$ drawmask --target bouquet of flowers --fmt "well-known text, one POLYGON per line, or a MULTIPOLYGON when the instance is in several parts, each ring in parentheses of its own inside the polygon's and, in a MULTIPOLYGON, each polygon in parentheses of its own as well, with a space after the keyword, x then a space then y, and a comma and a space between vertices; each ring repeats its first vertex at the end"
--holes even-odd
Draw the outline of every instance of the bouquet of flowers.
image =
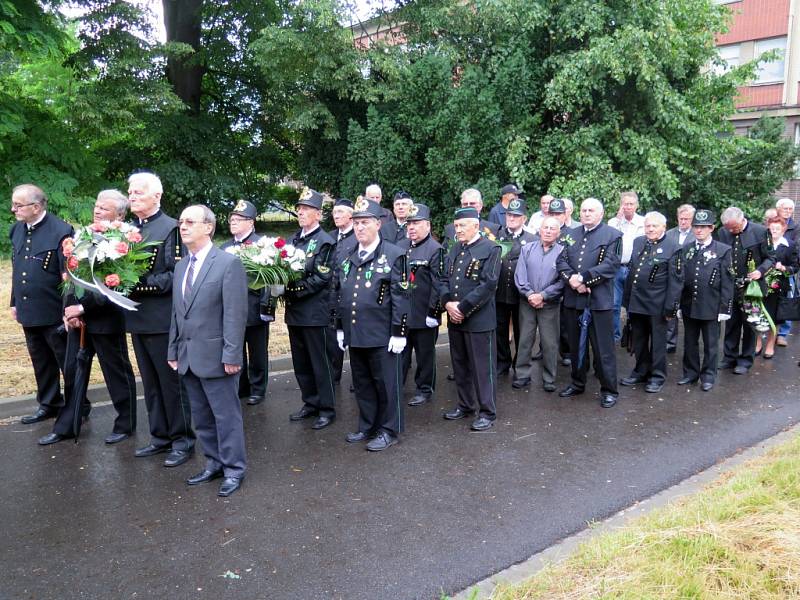
MULTIPOLYGON (((763 301, 764 295, 757 280, 750 280, 743 295, 742 309, 746 316, 746 319, 756 331, 762 333, 770 331, 775 333, 776 327, 772 319, 766 310, 763 301)), ((748 272, 753 272, 755 269, 755 264, 752 259, 748 264, 748 272)))
MULTIPOLYGON (((286 284, 302 277, 305 267, 306 253, 289 244, 281 237, 263 237, 256 242, 227 247, 226 251, 239 257, 248 275, 250 289, 259 290, 269 286, 271 296, 280 296, 284 293, 286 284)), ((313 250, 312 245, 316 242, 312 241, 309 246, 309 250, 313 250)))
POLYGON ((137 303, 126 298, 139 282, 141 276, 148 270, 151 253, 145 249, 160 242, 144 242, 139 229, 131 225, 118 221, 103 221, 85 226, 80 226, 73 237, 65 238, 62 243, 62 253, 66 259, 66 271, 62 288, 62 294, 74 293, 78 299, 82 298, 86 291, 94 291, 103 295, 116 304, 129 310, 136 310, 137 303))
POLYGON ((764 275, 765 282, 767 289, 767 295, 772 294, 780 291, 782 282, 781 280, 787 275, 776 268, 772 268, 764 275))

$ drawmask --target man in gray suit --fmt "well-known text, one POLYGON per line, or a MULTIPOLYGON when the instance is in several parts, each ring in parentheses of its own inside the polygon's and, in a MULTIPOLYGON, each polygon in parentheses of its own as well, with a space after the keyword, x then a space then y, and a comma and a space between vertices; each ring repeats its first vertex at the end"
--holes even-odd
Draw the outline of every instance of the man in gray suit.
MULTIPOLYGON (((692 222, 694 215, 696 209, 690 204, 682 204, 677 209, 677 226, 668 230, 666 234, 667 241, 674 241, 683 247, 690 245, 696 241, 692 228, 692 222)), ((667 343, 666 350, 669 354, 676 352, 677 346, 679 322, 678 318, 668 319, 666 334, 666 339, 667 343)))
POLYGON ((241 260, 214 247, 212 241, 216 220, 212 211, 202 204, 185 208, 179 220, 179 229, 182 241, 189 253, 175 268, 172 311, 168 356, 169 366, 180 374, 186 388, 197 435, 201 442, 207 462, 204 470, 186 481, 191 486, 224 477, 217 495, 226 497, 238 490, 245 475, 246 463, 244 435, 241 408, 238 396, 238 383, 243 357, 243 344, 247 315, 247 279, 241 260))

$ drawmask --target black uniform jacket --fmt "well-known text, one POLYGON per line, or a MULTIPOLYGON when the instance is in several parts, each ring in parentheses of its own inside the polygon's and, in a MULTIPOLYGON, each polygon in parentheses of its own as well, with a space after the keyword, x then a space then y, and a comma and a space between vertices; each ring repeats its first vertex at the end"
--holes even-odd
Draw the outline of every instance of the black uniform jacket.
POLYGON ((346 258, 337 274, 337 288, 338 304, 336 316, 336 327, 344 331, 345 345, 360 348, 387 347, 390 336, 405 337, 407 333, 410 308, 410 283, 406 260, 403 251, 395 245, 381 240, 374 252, 360 259, 358 255, 358 247, 346 258))
POLYGON ((559 242, 565 246, 557 261, 557 268, 561 277, 565 280, 564 297, 564 307, 583 310, 589 304, 590 310, 611 310, 614 306, 614 279, 620 263, 621 232, 605 224, 601 223, 587 233, 583 225, 577 226, 561 236, 559 242), (570 286, 568 280, 573 274, 581 274, 584 283, 592 292, 587 294, 580 294, 570 286))
POLYGON ((396 244, 403 240, 408 239, 406 234, 407 230, 405 222, 402 225, 398 224, 395 218, 393 218, 382 224, 380 232, 381 239, 391 243, 396 244))
POLYGON ((680 299, 683 287, 682 247, 675 238, 665 235, 659 240, 651 243, 646 236, 640 236, 634 240, 630 270, 624 290, 623 304, 628 312, 654 316, 674 317, 680 305, 680 299))
MULTIPOLYGON (((453 223, 448 223, 445 227, 441 243, 447 252, 454 246, 458 244, 455 233, 455 228, 453 223)), ((502 227, 498 224, 481 218, 480 223, 480 232, 482 236, 496 236, 502 227)))
POLYGON ((515 238, 504 226, 500 231, 496 238, 498 242, 503 241, 512 242, 512 247, 508 252, 501 260, 500 272, 496 294, 496 301, 508 304, 519 304, 520 295, 515 283, 514 276, 517 264, 523 247, 536 239, 535 235, 523 229, 519 235, 515 238))
POLYGON ((144 334, 169 333, 172 309, 172 292, 174 265, 183 257, 184 250, 179 238, 177 221, 160 211, 143 220, 136 219, 131 223, 140 229, 144 241, 158 241, 160 245, 149 247, 145 251, 152 252, 148 269, 130 295, 131 299, 140 303, 136 311, 125 311, 126 327, 129 333, 144 334))
POLYGON ((440 283, 445 271, 445 255, 444 250, 438 242, 429 235, 415 245, 408 239, 403 240, 398 243, 398 247, 405 253, 409 275, 411 295, 411 306, 409 320, 409 328, 416 329, 428 328, 425 321, 427 317, 439 320, 443 308, 439 300, 440 283))
POLYGON ((684 284, 680 303, 683 316, 701 320, 717 320, 719 314, 731 314, 733 309, 733 292, 734 282, 731 270, 731 247, 713 239, 709 246, 699 250, 696 244, 691 244, 682 248, 682 268, 684 272, 684 284))
POLYGON ((449 322, 447 327, 468 332, 484 332, 497 329, 495 295, 500 272, 500 260, 501 248, 494 242, 482 236, 470 244, 456 243, 449 252, 446 263, 446 276, 442 278, 440 292, 442 307, 452 301, 458 302, 458 308, 465 318, 460 324, 449 322))
POLYGON ((328 326, 330 322, 330 286, 334 268, 335 246, 333 239, 319 227, 310 234, 303 238, 301 229, 296 233, 291 242, 294 246, 306 253, 305 269, 301 278, 286 286, 285 303, 286 308, 285 321, 288 326, 328 326))
MULTIPOLYGON (((246 326, 253 326, 267 324, 260 319, 261 312, 261 304, 266 302, 268 299, 266 288, 261 290, 253 290, 248 288, 248 308, 246 326)), ((242 245, 254 244, 263 237, 253 231, 241 241, 242 245)), ((221 250, 226 250, 230 247, 236 245, 235 238, 223 243, 220 247, 221 250)))
MULTIPOLYGON (((743 279, 749 272, 748 264, 751 259, 754 263, 756 268, 763 276, 774 264, 774 257, 769 242, 767 229, 762 225, 748 220, 744 230, 735 236, 723 228, 717 230, 717 240, 731 247, 731 260, 733 273, 737 287, 736 291, 742 292, 747 283, 743 279)), ((763 277, 759 284, 763 287, 763 277)))
POLYGON ((60 286, 64 269, 64 259, 61 247, 62 241, 73 234, 72 226, 48 212, 41 221, 29 229, 24 222, 16 222, 11 228, 9 235, 12 247, 12 287, 9 305, 16 308, 18 322, 24 327, 35 327, 56 325, 62 321, 63 307, 60 286))

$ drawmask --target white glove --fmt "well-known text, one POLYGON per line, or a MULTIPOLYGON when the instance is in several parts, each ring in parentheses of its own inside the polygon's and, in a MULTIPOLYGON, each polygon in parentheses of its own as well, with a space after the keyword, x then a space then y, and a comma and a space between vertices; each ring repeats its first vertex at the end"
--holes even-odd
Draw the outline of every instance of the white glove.
POLYGON ((678 309, 676 313, 676 317, 679 319, 682 319, 682 310, 680 309, 678 309))
POLYGON ((718 314, 718 322, 723 322, 728 320, 732 317, 728 314, 718 314))
POLYGON ((344 352, 346 348, 344 340, 344 331, 342 330, 337 330, 336 335, 337 343, 340 350, 344 352))
POLYGON ((435 319, 431 317, 426 317, 426 327, 431 328, 436 328, 439 326, 439 322, 435 319))
POLYGON ((260 318, 263 322, 267 323, 271 322, 275 320, 275 317, 271 315, 266 315, 262 314, 261 313, 260 318))
POLYGON ((392 336, 389 341, 388 350, 392 353, 398 354, 402 353, 406 346, 407 341, 405 337, 392 336))

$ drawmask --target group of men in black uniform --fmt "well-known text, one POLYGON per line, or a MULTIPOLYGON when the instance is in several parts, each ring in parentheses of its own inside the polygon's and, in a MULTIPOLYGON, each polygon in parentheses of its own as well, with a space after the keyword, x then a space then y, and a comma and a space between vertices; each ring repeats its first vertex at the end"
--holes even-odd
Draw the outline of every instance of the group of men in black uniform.
MULTIPOLYGON (((379 452, 395 444, 403 428, 402 390, 416 354, 415 393, 407 404, 419 407, 430 400, 436 388, 435 349, 442 314, 446 313, 457 405, 443 415, 446 420, 471 419, 471 430, 484 431, 495 424, 497 377, 513 369, 519 357, 521 302, 528 302, 560 330, 562 362, 571 366, 571 381, 558 395, 566 398, 584 393, 591 359, 600 382, 602 407, 613 407, 618 397, 614 334, 614 280, 620 265, 621 233, 603 222, 604 205, 589 197, 580 206, 580 226, 567 228, 564 201, 552 199, 548 228, 560 227, 555 244, 547 241, 542 252, 522 252, 526 245, 540 244, 539 235, 526 230, 525 199, 515 198, 505 208, 505 227, 481 219, 482 197, 477 189, 468 189, 439 243, 432 234, 430 209, 402 192, 395 195, 392 213, 381 207, 381 188, 372 184, 356 202, 336 199, 332 212, 335 228, 327 233, 321 226, 323 195, 306 187, 296 205, 299 229, 289 242, 307 257, 300 277, 285 287, 284 303, 294 369, 303 405, 289 417, 293 422, 313 418, 312 429, 323 429, 335 421, 336 385, 341 377, 344 354, 348 350, 359 417, 356 429, 345 437, 348 443, 366 442, 366 449, 379 452), (525 269, 548 269, 553 274, 528 280, 547 282, 546 303, 540 289, 528 289, 522 296, 515 273, 525 269)), ((78 325, 85 324, 90 347, 98 356, 118 416, 106 443, 116 444, 136 432, 135 385, 124 336, 130 332, 142 379, 150 429, 150 443, 135 451, 138 458, 167 452, 165 466, 179 466, 192 455, 195 439, 186 395, 179 374, 167 365, 174 268, 183 255, 177 221, 160 211, 161 183, 152 173, 136 173, 129 180, 128 197, 112 190, 101 192, 95 206, 95 220, 123 220, 128 206, 144 239, 154 243, 148 270, 130 297, 140 304, 137 311, 124 311, 96 293, 62 299, 59 288, 64 270, 63 240, 72 234, 72 227, 47 211, 46 195, 35 185, 21 185, 13 191, 12 209, 18 221, 11 231, 13 259, 12 315, 23 327, 36 378, 38 411, 22 420, 27 424, 58 416, 54 430, 39 443, 53 443, 76 434, 68 425, 78 410, 88 417, 89 404, 65 402, 59 386, 59 370, 69 389, 78 325)), ((636 365, 622 385, 644 384, 647 392, 659 392, 666 378, 666 350, 670 322, 682 315, 685 331, 682 385, 699 381, 706 392, 713 387, 718 366, 717 347, 721 321, 727 321, 724 364, 743 374, 752 365, 754 335, 738 306, 744 281, 758 278, 772 266, 764 228, 746 221, 739 232, 725 228, 712 240, 716 219, 710 210, 696 210, 687 244, 667 234, 664 215, 649 212, 645 217, 645 235, 635 239, 623 301, 632 327, 636 365), (699 339, 702 335, 705 356, 700 360, 699 339), (753 273, 746 268, 751 259, 758 267, 753 273)), ((250 291, 238 394, 250 404, 262 403, 266 393, 268 324, 274 317, 275 299, 265 292, 250 291)), ((222 248, 257 242, 255 205, 239 200, 228 219, 233 237, 222 248)), ((552 371, 543 382, 545 391, 555 391, 552 371)), ((530 378, 516 379, 514 387, 529 386, 530 378)))

